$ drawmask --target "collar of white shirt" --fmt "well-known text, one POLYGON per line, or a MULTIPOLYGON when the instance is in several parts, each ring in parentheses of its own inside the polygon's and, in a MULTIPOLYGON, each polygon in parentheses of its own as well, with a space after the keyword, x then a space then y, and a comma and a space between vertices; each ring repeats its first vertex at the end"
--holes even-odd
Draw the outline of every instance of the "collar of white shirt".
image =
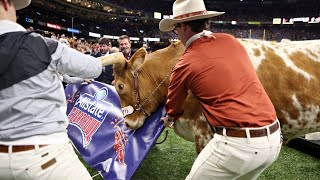
POLYGON ((8 20, 0 20, 0 35, 11 32, 27 31, 26 30, 26 29, 19 24, 15 22, 8 20))
POLYGON ((187 40, 186 44, 186 48, 193 42, 198 39, 205 36, 210 36, 208 35, 214 34, 210 31, 204 30, 203 31, 194 35, 187 40))

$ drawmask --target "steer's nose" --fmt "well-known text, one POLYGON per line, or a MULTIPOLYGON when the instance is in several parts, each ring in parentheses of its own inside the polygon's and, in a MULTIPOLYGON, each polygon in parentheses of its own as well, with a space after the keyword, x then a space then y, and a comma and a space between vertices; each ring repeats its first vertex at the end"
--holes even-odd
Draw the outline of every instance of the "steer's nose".
POLYGON ((128 123, 126 122, 124 122, 125 126, 130 129, 131 129, 128 123))

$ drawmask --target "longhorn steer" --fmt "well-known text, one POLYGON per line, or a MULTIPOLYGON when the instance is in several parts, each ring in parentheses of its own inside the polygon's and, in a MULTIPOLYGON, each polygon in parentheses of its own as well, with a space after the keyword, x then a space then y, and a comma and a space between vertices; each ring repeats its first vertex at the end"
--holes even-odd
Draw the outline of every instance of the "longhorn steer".
MULTIPOLYGON (((320 130, 320 81, 320 40, 306 41, 287 41, 279 43, 259 40, 243 39, 239 39, 247 51, 258 76, 275 107, 279 119, 281 123, 281 127, 285 140, 304 134, 320 130)), ((185 50, 181 42, 176 42, 166 48, 147 54, 146 50, 142 48, 137 51, 128 62, 121 54, 115 54, 101 59, 104 65, 114 64, 115 87, 120 97, 121 107, 134 106, 136 110, 124 119, 126 125, 130 128, 136 129, 142 126, 147 116, 155 112, 157 108, 165 103, 168 89, 170 72, 185 50)), ((200 105, 195 97, 190 92, 186 101, 184 114, 175 124, 175 132, 180 136, 187 140, 195 142, 198 154, 209 141, 213 137, 213 133, 201 111, 200 105)))

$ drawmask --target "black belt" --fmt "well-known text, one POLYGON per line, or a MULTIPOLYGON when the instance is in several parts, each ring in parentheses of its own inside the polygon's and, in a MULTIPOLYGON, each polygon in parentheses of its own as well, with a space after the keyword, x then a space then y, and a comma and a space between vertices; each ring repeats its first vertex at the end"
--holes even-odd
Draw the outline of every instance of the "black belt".
MULTIPOLYGON (((234 129, 226 127, 220 127, 216 127, 216 133, 220 135, 223 135, 223 129, 225 128, 226 130, 226 136, 235 137, 245 138, 247 137, 246 130, 244 129, 234 129)), ((253 138, 258 137, 262 137, 267 136, 267 128, 269 129, 270 133, 271 134, 275 132, 275 131, 279 129, 279 124, 277 121, 276 123, 268 127, 261 129, 249 129, 250 137, 253 138)))
MULTIPOLYGON (((18 146, 12 145, 12 151, 13 153, 27 151, 31 150, 36 149, 36 145, 16 145, 18 146)), ((9 151, 9 146, 5 145, 0 145, 0 152, 3 153, 8 153, 9 151)), ((39 145, 39 149, 40 148, 47 146, 48 145, 39 145)))

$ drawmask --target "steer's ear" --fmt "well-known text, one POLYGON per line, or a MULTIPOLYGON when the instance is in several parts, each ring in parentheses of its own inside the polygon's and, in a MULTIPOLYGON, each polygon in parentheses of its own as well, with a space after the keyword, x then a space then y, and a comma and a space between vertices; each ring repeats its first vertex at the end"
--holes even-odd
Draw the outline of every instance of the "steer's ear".
POLYGON ((146 48, 139 48, 141 49, 137 50, 131 58, 129 62, 127 63, 132 67, 130 68, 134 71, 137 71, 141 66, 144 63, 147 52, 145 49, 146 48))

